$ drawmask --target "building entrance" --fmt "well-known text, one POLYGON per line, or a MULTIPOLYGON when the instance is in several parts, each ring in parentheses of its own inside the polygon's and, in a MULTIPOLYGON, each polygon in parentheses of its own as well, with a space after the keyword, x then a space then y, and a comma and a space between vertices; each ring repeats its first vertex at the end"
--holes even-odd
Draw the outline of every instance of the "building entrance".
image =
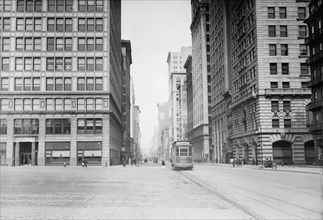
POLYGON ((31 153, 32 149, 31 148, 31 143, 29 142, 23 142, 21 143, 20 144, 20 164, 23 165, 31 165, 32 160, 31 153))

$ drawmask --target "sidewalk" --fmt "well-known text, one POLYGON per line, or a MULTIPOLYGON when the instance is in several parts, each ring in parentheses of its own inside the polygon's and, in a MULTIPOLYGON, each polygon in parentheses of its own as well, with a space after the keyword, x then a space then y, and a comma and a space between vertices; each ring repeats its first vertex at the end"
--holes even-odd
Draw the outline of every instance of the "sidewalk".
MULTIPOLYGON (((256 169, 270 171, 292 172, 304 173, 319 174, 323 175, 323 167, 321 166, 310 166, 302 165, 304 166, 298 165, 300 166, 296 165, 290 166, 292 165, 288 165, 280 166, 282 165, 277 165, 277 169, 273 168, 264 168, 263 166, 257 165, 259 166, 253 165, 242 165, 244 166, 239 165, 234 168, 243 168, 256 169)), ((205 163, 196 163, 193 165, 208 165, 215 166, 228 167, 233 168, 233 165, 231 164, 223 164, 217 163, 219 164, 205 163)))

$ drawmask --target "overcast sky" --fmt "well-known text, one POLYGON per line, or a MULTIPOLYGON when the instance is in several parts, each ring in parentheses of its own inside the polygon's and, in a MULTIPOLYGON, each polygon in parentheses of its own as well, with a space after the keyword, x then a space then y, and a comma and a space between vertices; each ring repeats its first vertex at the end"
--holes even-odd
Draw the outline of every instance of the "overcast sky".
POLYGON ((191 35, 190 31, 191 13, 190 0, 122 0, 122 39, 131 41, 132 51, 132 56, 131 75, 134 81, 135 94, 136 98, 136 105, 139 105, 141 111, 140 122, 142 137, 142 148, 150 148, 150 142, 153 135, 153 126, 157 124, 157 103, 168 102, 168 77, 167 58, 168 52, 179 52, 182 46, 191 46, 191 35))

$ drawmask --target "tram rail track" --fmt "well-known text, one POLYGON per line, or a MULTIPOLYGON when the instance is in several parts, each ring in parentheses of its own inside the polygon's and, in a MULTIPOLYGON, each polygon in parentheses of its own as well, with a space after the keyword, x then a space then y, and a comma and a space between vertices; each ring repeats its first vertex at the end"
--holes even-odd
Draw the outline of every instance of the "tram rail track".
MULTIPOLYGON (((293 210, 298 210, 299 213, 302 210, 308 213, 312 213, 318 216, 323 217, 323 213, 310 209, 306 208, 294 203, 288 202, 282 200, 269 195, 252 190, 245 187, 240 186, 236 184, 231 185, 242 190, 236 190, 235 193, 242 197, 261 205, 262 206, 267 208, 265 209, 270 209, 276 213, 280 213, 285 216, 288 216, 289 219, 311 219, 303 216, 298 213, 294 213, 293 210), (266 198, 267 201, 262 200, 253 195, 259 195, 262 197, 266 198), (283 204, 287 204, 288 208, 281 206, 283 204), (242 193, 243 191, 245 192, 247 191, 249 193, 242 193)), ((262 214, 260 214, 250 209, 248 206, 244 205, 236 199, 230 197, 220 192, 209 184, 202 180, 194 176, 188 174, 182 171, 177 171, 182 175, 194 183, 205 189, 216 196, 228 202, 238 209, 256 219, 270 219, 262 214)), ((284 188, 283 186, 279 188, 284 188)))

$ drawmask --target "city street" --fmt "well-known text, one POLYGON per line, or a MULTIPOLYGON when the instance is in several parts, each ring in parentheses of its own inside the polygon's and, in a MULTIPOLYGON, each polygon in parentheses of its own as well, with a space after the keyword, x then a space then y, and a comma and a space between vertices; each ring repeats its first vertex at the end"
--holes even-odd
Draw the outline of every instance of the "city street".
POLYGON ((170 168, 168 163, 166 167, 149 162, 138 167, 132 166, 123 167, 119 166, 105 168, 99 167, 36 167, 32 166, 12 167, 1 167, 1 219, 256 219, 322 219, 322 175, 309 173, 282 172, 255 168, 203 165, 196 165, 193 171, 175 171, 170 168))

